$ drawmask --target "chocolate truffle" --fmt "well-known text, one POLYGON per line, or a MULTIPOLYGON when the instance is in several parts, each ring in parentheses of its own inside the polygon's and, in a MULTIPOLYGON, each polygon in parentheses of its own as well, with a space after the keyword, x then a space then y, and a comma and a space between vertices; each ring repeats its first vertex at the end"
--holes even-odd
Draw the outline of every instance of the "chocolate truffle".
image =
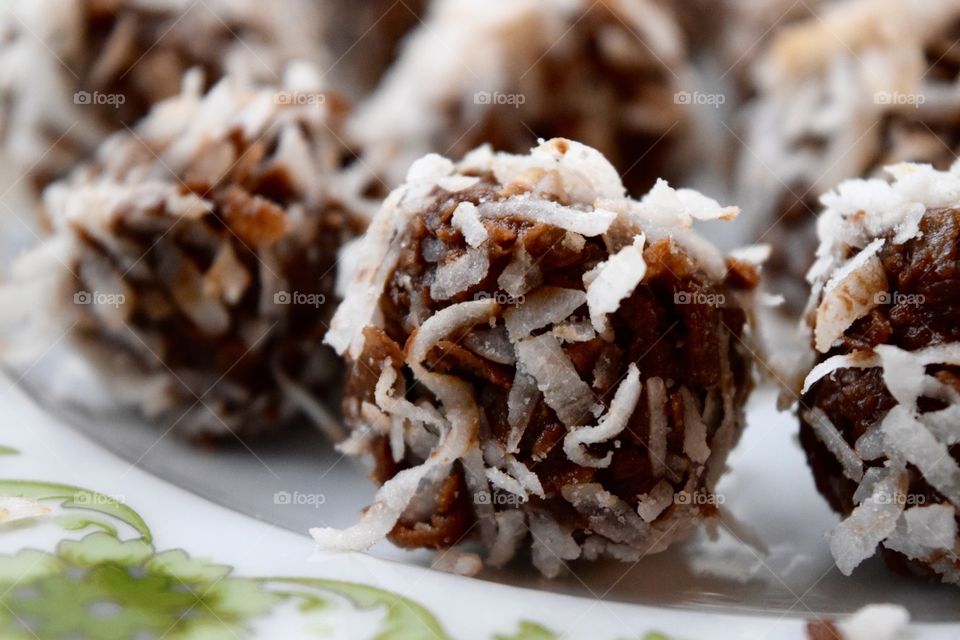
POLYGON ((960 502, 960 283, 960 165, 942 173, 927 165, 901 164, 886 168, 894 180, 851 180, 824 196, 825 209, 818 223, 820 246, 811 276, 813 290, 807 318, 816 362, 805 378, 799 402, 800 438, 820 491, 845 519, 831 534, 830 547, 841 571, 847 575, 879 549, 892 568, 952 583, 960 583, 960 542, 957 513, 960 502))
POLYGON ((18 266, 18 283, 39 288, 36 293, 74 341, 96 364, 120 397, 190 436, 257 435, 272 432, 308 414, 326 427, 318 400, 337 378, 337 357, 320 344, 335 305, 333 294, 337 249, 365 227, 364 204, 354 194, 351 169, 340 169, 349 157, 338 133, 346 108, 334 93, 253 88, 228 76, 204 95, 199 74, 188 74, 183 94, 159 103, 135 129, 118 133, 104 142, 93 160, 46 190, 45 199, 53 227, 52 236, 18 266))
POLYGON ((955 55, 950 50, 960 26, 960 10, 952 3, 875 2, 871 0, 850 0, 828 4, 815 16, 786 27, 775 36, 755 67, 754 85, 758 95, 744 112, 744 132, 738 171, 738 203, 754 217, 755 237, 775 248, 767 270, 773 288, 786 296, 789 310, 799 315, 807 296, 805 273, 812 263, 817 243, 815 225, 819 196, 843 180, 878 174, 883 165, 906 161, 926 162, 946 170, 952 161, 960 139, 957 116, 960 111, 960 94, 953 90, 959 73, 955 55))
POLYGON ((193 67, 203 70, 205 87, 210 87, 226 74, 278 84, 283 67, 295 58, 319 65, 326 58, 321 43, 322 5, 311 0, 206 0, 192 3, 181 0, 21 0, 4 9, 0 22, 0 126, 3 147, 38 190, 68 172, 79 161, 90 155, 107 133, 130 126, 146 114, 156 102, 180 93, 183 74, 193 67))
POLYGON ((692 69, 687 57, 683 36, 671 13, 654 0, 573 0, 441 0, 433 5, 425 21, 405 42, 398 60, 367 103, 360 106, 351 130, 364 144, 367 162, 391 184, 399 184, 411 162, 429 151, 457 158, 481 143, 489 143, 497 150, 525 153, 539 138, 566 137, 594 146, 607 156, 636 193, 646 192, 658 176, 673 178, 684 174, 691 158, 692 130, 692 69))
POLYGON ((559 574, 564 561, 605 556, 628 560, 666 548, 718 514, 713 487, 743 426, 743 406, 751 386, 750 318, 758 271, 751 263, 729 258, 690 228, 694 219, 730 219, 738 212, 689 189, 674 190, 661 180, 641 201, 628 198, 616 170, 597 150, 563 139, 552 139, 525 155, 497 154, 482 146, 458 163, 430 154, 411 166, 406 184, 393 192, 375 218, 364 241, 356 247, 354 279, 325 339, 349 362, 343 410, 352 435, 341 447, 346 453, 372 455, 375 479, 384 484, 358 524, 346 530, 317 529, 312 532, 323 547, 361 549, 385 537, 404 547, 448 548, 469 538, 483 547, 488 565, 503 565, 527 539, 532 545, 533 563, 548 577, 559 574))

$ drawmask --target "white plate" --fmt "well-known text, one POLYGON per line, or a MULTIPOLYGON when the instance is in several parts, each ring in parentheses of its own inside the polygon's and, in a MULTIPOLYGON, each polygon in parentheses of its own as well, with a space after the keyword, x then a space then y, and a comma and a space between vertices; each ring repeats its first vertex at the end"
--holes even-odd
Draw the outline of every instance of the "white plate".
MULTIPOLYGON (((569 574, 550 582, 521 562, 503 571, 485 571, 477 579, 455 578, 429 569, 430 554, 399 550, 384 542, 368 554, 320 555, 326 567, 333 562, 350 579, 370 584, 370 571, 417 575, 416 598, 435 613, 457 604, 466 592, 510 600, 512 604, 544 603, 521 616, 558 631, 568 628, 570 607, 592 607, 598 602, 659 623, 633 628, 632 634, 656 627, 680 638, 800 638, 804 619, 841 617, 874 602, 896 603, 907 607, 916 621, 942 624, 958 620, 960 589, 903 578, 888 572, 879 559, 868 560, 849 579, 841 575, 831 560, 825 537, 837 520, 817 493, 796 438, 796 420, 776 411, 773 389, 760 389, 750 402, 746 435, 729 460, 731 470, 717 489, 731 518, 713 541, 706 535, 630 566, 611 561, 571 563, 569 574), (705 635, 695 635, 702 618, 724 622, 705 635), (455 599, 442 586, 453 580, 458 590, 455 599), (419 594, 438 590, 434 602, 419 594), (559 595, 574 597, 576 605, 559 595)), ((239 444, 220 450, 197 449, 167 431, 164 425, 147 422, 123 411, 105 411, 86 374, 70 375, 64 372, 80 371, 53 354, 21 381, 39 404, 58 418, 53 429, 77 428, 117 457, 108 464, 131 474, 145 471, 234 512, 229 527, 213 515, 201 516, 206 532, 222 535, 226 549, 255 536, 261 521, 289 530, 298 547, 309 548, 308 527, 349 525, 374 493, 363 468, 333 451, 317 434, 306 432, 285 441, 248 447, 239 444), (59 384, 50 387, 50 366, 57 362, 59 384), (63 394, 71 388, 72 401, 63 394)), ((508 632, 513 622, 508 615, 488 617, 478 611, 471 614, 480 628, 508 632)), ((137 504, 160 502, 171 490, 152 480, 137 504)), ((197 520, 183 520, 177 543, 189 546, 197 520)), ((126 485, 85 487, 129 497, 126 485)), ((960 633, 960 626, 924 625, 926 632, 960 633)), ((611 638, 626 634, 608 619, 611 638)), ((588 619, 607 619, 598 609, 588 619)), ((261 559, 270 567, 270 555, 261 559)))

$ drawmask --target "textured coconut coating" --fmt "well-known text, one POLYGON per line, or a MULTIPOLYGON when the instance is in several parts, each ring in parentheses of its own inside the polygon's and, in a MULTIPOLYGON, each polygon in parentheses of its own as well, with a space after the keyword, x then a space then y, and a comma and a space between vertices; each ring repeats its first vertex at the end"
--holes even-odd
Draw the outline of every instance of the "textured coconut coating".
POLYGON ((879 549, 892 568, 954 583, 960 582, 960 538, 957 534, 957 508, 960 503, 960 376, 960 322, 960 166, 941 173, 926 165, 903 164, 886 168, 894 178, 891 184, 880 179, 848 181, 822 198, 826 208, 819 221, 820 250, 811 277, 813 293, 807 315, 816 361, 805 380, 800 401, 801 439, 821 492, 845 519, 831 534, 831 548, 841 571, 847 574, 879 549))
POLYGON ((743 144, 739 151, 738 204, 751 213, 756 237, 775 248, 767 270, 774 287, 786 296, 789 310, 799 314, 807 295, 804 277, 817 245, 815 225, 819 197, 844 179, 875 175, 887 164, 908 161, 930 163, 943 170, 949 167, 957 147, 960 99, 953 88, 959 73, 953 48, 960 22, 960 2, 908 2, 904 0, 848 0, 826 4, 813 16, 785 27, 773 37, 753 69, 752 85, 757 94, 742 116, 743 144))
POLYGON ((284 66, 295 58, 319 65, 327 58, 322 45, 323 5, 309 0, 283 0, 267 3, 256 0, 206 0, 200 3, 183 0, 23 0, 6 7, 0 22, 0 123, 3 147, 38 190, 92 153, 106 134, 135 124, 157 102, 180 93, 183 74, 190 68, 202 69, 206 88, 226 75, 279 84, 284 66))
POLYGON ((364 143, 367 161, 391 184, 401 182, 412 160, 432 151, 456 158, 484 142, 499 150, 524 153, 541 138, 568 137, 597 148, 609 158, 634 193, 646 192, 658 176, 675 177, 685 172, 692 125, 689 105, 676 95, 688 87, 693 72, 687 60, 683 36, 671 12, 653 0, 607 0, 600 2, 553 0, 437 0, 425 20, 406 40, 397 61, 369 101, 359 109, 351 130, 364 143))
POLYGON ((457 164, 436 155, 413 164, 405 185, 392 193, 357 249, 355 278, 326 338, 347 359, 349 371, 343 409, 352 433, 342 450, 373 455, 375 480, 384 484, 357 526, 344 531, 317 529, 313 533, 323 547, 365 548, 385 537, 404 547, 446 548, 470 539, 484 548, 488 565, 502 565, 524 544, 532 546, 533 562, 546 576, 558 575, 565 561, 606 556, 627 560, 664 549, 718 514, 711 491, 742 428, 742 407, 751 385, 748 316, 758 273, 753 265, 727 258, 690 228, 693 218, 728 219, 737 213, 691 190, 674 190, 662 181, 641 201, 626 198, 616 170, 594 149, 556 138, 524 155, 496 154, 482 147, 457 164))
POLYGON ((43 306, 97 366, 122 399, 191 436, 255 435, 270 432, 308 415, 327 425, 319 401, 337 378, 336 358, 320 344, 335 305, 336 250, 365 227, 364 203, 355 197, 346 162, 350 156, 338 132, 347 107, 332 93, 252 88, 229 77, 204 94, 199 76, 187 79, 184 93, 162 102, 133 130, 116 134, 105 142, 93 160, 47 190, 45 200, 53 227, 52 237, 20 263, 15 281, 43 301, 43 306))

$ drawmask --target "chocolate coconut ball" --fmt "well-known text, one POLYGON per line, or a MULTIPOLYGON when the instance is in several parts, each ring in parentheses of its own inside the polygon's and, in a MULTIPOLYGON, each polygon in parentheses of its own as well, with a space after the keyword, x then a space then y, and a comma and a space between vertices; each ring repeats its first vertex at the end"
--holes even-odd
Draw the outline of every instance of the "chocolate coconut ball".
POLYGON ((48 188, 44 196, 53 226, 53 236, 18 266, 17 280, 26 287, 32 286, 71 339, 96 364, 121 399, 194 437, 252 436, 273 432, 308 415, 327 427, 319 401, 337 379, 337 358, 320 344, 335 305, 336 250, 365 227, 363 203, 356 198, 339 130, 346 109, 335 94, 306 90, 255 89, 229 76, 204 95, 200 76, 189 75, 182 94, 162 102, 133 131, 117 133, 103 144, 93 161, 48 188))
POLYGON ((801 440, 820 491, 845 519, 832 533, 830 546, 841 572, 848 574, 879 549, 891 568, 960 584, 960 538, 957 533, 960 492, 960 304, 960 165, 942 173, 926 165, 902 164, 886 168, 894 181, 858 180, 846 182, 822 198, 826 207, 819 222, 820 249, 811 276, 813 292, 807 317, 817 362, 806 377, 800 399, 801 440))
POLYGON ((354 280, 326 338, 349 363, 343 410, 352 434, 342 447, 346 453, 370 455, 381 490, 356 526, 346 530, 314 529, 321 547, 362 549, 386 537, 402 547, 449 548, 468 539, 481 545, 491 566, 508 562, 523 543, 532 545, 533 563, 547 576, 557 576, 566 560, 607 556, 627 561, 666 548, 718 514, 713 488, 743 427, 743 407, 752 383, 748 320, 758 273, 754 265, 726 257, 691 229, 693 219, 730 219, 737 213, 692 190, 674 190, 661 180, 641 201, 629 199, 614 167, 596 150, 564 139, 553 139, 525 155, 497 154, 482 146, 456 164, 435 154, 412 165, 405 185, 392 192, 354 253, 354 280))
POLYGON ((660 175, 673 179, 686 173, 692 139, 692 69, 687 58, 683 36, 672 13, 655 0, 546 0, 437 0, 423 23, 407 38, 399 58, 370 100, 359 108, 351 130, 364 144, 367 162, 393 186, 401 182, 412 160, 432 151, 456 158, 484 142, 499 150, 524 153, 541 138, 567 137, 597 148, 610 159, 632 191, 643 194, 660 175))
POLYGON ((744 133, 738 168, 738 202, 752 215, 756 238, 775 247, 768 269, 773 288, 786 296, 789 310, 799 315, 807 296, 805 277, 817 245, 815 225, 819 197, 842 180, 879 174, 883 165, 907 161, 930 163, 941 169, 949 168, 960 141, 960 96, 954 89, 960 70, 953 44, 960 29, 960 8, 955 3, 851 0, 827 4, 818 15, 790 25, 776 34, 754 70, 756 97, 743 114, 744 133))
POLYGON ((297 58, 319 65, 325 57, 321 41, 322 5, 311 0, 206 0, 197 3, 184 0, 20 0, 5 8, 0 23, 0 138, 5 149, 37 190, 65 174, 79 161, 90 155, 106 134, 134 124, 159 101, 180 93, 183 74, 195 66, 203 71, 205 87, 210 87, 226 74, 278 84, 284 65, 297 58))

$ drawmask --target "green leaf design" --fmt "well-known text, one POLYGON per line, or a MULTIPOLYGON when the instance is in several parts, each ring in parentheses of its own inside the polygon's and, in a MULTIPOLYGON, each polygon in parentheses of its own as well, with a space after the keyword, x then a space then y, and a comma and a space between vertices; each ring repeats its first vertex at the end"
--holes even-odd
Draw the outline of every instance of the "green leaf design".
POLYGON ((104 521, 93 518, 70 514, 64 514, 54 518, 56 522, 67 531, 80 531, 89 528, 96 527, 117 538, 118 534, 117 528, 104 521))
POLYGON ((302 578, 270 578, 266 581, 291 583, 318 589, 345 597, 355 606, 362 609, 385 608, 386 614, 376 634, 371 640, 451 640, 436 617, 420 604, 397 594, 362 584, 333 580, 302 578))
POLYGON ((495 636, 495 640, 557 640, 558 636, 554 633, 543 626, 527 621, 522 621, 518 623, 517 630, 512 634, 508 636, 499 634, 495 636))
POLYGON ((25 549, 13 555, 0 557, 0 585, 10 586, 53 575, 63 571, 65 566, 55 555, 32 549, 25 549))
POLYGON ((19 450, 11 447, 4 446, 0 446, 0 455, 19 455, 19 450))
POLYGON ((185 582, 215 582, 221 580, 231 573, 231 567, 224 565, 219 565, 192 558, 185 551, 178 549, 158 553, 146 563, 145 568, 151 573, 170 576, 185 582))
POLYGON ((141 538, 123 541, 103 532, 95 532, 79 540, 62 540, 55 554, 29 550, 12 556, 0 556, 0 638, 18 638, 26 631, 42 638, 81 637, 90 640, 110 640, 135 637, 139 634, 178 640, 245 639, 250 634, 246 624, 252 619, 267 613, 285 598, 269 592, 258 580, 230 578, 229 568, 196 560, 179 550, 156 555, 152 546, 141 538))
POLYGON ((58 555, 70 564, 81 567, 93 567, 106 563, 112 563, 125 567, 136 567, 142 564, 154 555, 153 546, 141 539, 123 541, 104 532, 95 532, 78 541, 64 540, 58 545, 58 555))
POLYGON ((30 481, 0 480, 0 495, 25 498, 41 501, 57 501, 65 508, 73 508, 90 510, 114 517, 133 527, 143 538, 148 543, 152 542, 152 535, 145 521, 131 508, 105 495, 62 484, 30 481))
MULTIPOLYGON (((180 549, 156 552, 148 525, 135 511, 108 496, 61 484, 0 479, 0 495, 60 503, 64 508, 91 511, 115 518, 131 526, 141 537, 122 541, 115 526, 96 517, 71 513, 57 515, 53 520, 71 532, 93 527, 101 529, 78 540, 61 540, 54 554, 28 548, 12 555, 0 555, 0 638, 7 640, 34 640, 38 638, 82 637, 88 640, 111 640, 142 635, 170 640, 246 640, 253 619, 270 614, 281 602, 295 603, 312 633, 325 638, 336 631, 324 614, 335 609, 326 595, 338 595, 357 609, 385 611, 379 626, 371 640, 452 640, 436 617, 420 604, 401 595, 366 585, 336 580, 292 577, 234 578, 231 567, 197 558, 180 549)), ((529 621, 520 621, 512 635, 495 635, 493 640, 556 640, 560 637, 547 628, 529 621)), ((643 640, 670 640, 660 633, 648 633, 643 640)))

